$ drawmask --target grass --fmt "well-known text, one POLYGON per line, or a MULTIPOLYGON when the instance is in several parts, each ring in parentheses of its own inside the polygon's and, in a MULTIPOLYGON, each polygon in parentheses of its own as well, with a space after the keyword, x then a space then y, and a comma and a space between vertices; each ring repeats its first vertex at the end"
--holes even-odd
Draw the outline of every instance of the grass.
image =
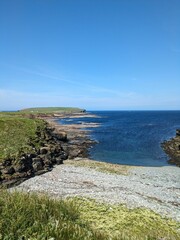
POLYGON ((34 147, 38 148, 41 144, 41 139, 38 139, 36 132, 37 130, 42 131, 46 127, 46 123, 43 120, 35 119, 24 118, 12 116, 13 117, 5 116, 0 116, 0 160, 8 158, 16 159, 23 152, 33 152, 33 146, 29 144, 30 140, 34 143, 34 147))
POLYGON ((14 193, 10 193, 6 191, 0 191, 0 239, 5 240, 16 240, 20 239, 37 240, 47 239, 50 240, 78 240, 103 239, 101 234, 99 234, 94 230, 92 230, 88 224, 83 223, 79 217, 79 213, 76 207, 72 201, 68 202, 61 200, 57 201, 57 200, 50 199, 45 196, 32 195, 15 192, 14 193))
POLYGON ((78 112, 82 111, 82 109, 70 107, 40 107, 38 108, 30 108, 24 109, 19 112, 24 113, 32 113, 34 114, 43 113, 41 114, 45 113, 43 114, 54 113, 71 113, 78 112))
POLYGON ((180 236, 177 231, 178 227, 177 223, 168 219, 164 219, 157 214, 145 209, 136 209, 132 210, 128 209, 124 206, 116 205, 101 204, 89 199, 77 198, 62 200, 51 199, 44 195, 30 194, 19 192, 9 192, 5 190, 1 190, 0 195, 0 239, 5 240, 15 240, 20 239, 39 240, 43 239, 60 240, 142 240, 161 240, 178 240, 180 236))
POLYGON ((116 174, 127 175, 129 170, 133 168, 132 166, 122 165, 108 163, 95 161, 96 160, 83 159, 79 159, 81 160, 66 160, 64 163, 68 165, 72 165, 78 167, 86 167, 97 170, 98 171, 107 173, 116 174))
POLYGON ((117 239, 122 239, 143 240, 147 239, 148 240, 159 239, 167 240, 180 239, 180 235, 178 231, 180 227, 180 223, 174 221, 166 218, 162 218, 159 214, 157 214, 150 210, 142 208, 129 209, 125 206, 121 205, 112 205, 100 203, 90 199, 76 198, 75 202, 79 209, 81 218, 91 224, 94 229, 104 233, 108 236, 117 239))
POLYGON ((30 117, 32 118, 33 116, 44 115, 50 116, 56 114, 64 114, 79 113, 83 111, 84 111, 84 109, 69 107, 40 107, 36 108, 30 108, 24 109, 17 111, 6 111, 0 112, 0 117, 5 117, 3 116, 12 117, 17 116, 26 117, 30 117))

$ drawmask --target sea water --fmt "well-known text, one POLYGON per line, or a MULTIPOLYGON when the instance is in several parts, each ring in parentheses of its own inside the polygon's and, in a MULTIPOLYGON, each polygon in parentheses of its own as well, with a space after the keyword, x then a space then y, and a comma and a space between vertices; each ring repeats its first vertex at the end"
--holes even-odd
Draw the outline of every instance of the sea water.
POLYGON ((168 165, 168 157, 163 150, 161 146, 162 142, 175 136, 176 129, 180 127, 180 111, 92 111, 88 113, 94 113, 97 117, 89 118, 87 117, 61 120, 61 123, 77 123, 77 124, 93 122, 99 124, 99 126, 95 128, 90 128, 90 137, 98 142, 90 150, 90 158, 100 161, 121 164, 141 166, 164 166, 168 165))

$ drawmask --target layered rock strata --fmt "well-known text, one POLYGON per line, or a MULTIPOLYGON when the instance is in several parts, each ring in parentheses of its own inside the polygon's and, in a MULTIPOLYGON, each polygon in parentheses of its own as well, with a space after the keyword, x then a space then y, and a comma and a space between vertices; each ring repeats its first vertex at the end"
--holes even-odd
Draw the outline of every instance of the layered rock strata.
MULTIPOLYGON (((79 127, 79 125, 61 125, 55 122, 55 118, 40 117, 47 122, 47 127, 43 130, 37 129, 36 135, 36 139, 30 140, 29 145, 34 149, 33 153, 21 153, 17 159, 9 158, 4 160, 0 162, 0 186, 6 186, 10 187, 16 185, 33 176, 42 174, 48 171, 51 171, 54 164, 62 164, 64 160, 69 159, 81 158, 85 158, 89 156, 89 149, 95 142, 88 137, 88 131, 80 129, 84 126, 79 127), (41 147, 38 149, 35 148, 34 142, 40 143, 41 147)), ((61 117, 64 118, 63 114, 61 117)))
POLYGON ((68 154, 63 148, 63 144, 67 142, 67 134, 63 132, 61 133, 56 133, 55 129, 47 125, 44 131, 37 129, 36 135, 36 139, 33 139, 33 141, 29 140, 29 144, 33 149, 33 153, 24 152, 19 154, 19 157, 15 159, 11 158, 5 159, 0 162, 0 185, 5 185, 10 186, 21 182, 27 178, 44 173, 51 170, 54 164, 62 164, 64 160, 68 158, 68 154), (35 148, 34 143, 35 141, 39 142, 41 147, 38 149, 35 148))

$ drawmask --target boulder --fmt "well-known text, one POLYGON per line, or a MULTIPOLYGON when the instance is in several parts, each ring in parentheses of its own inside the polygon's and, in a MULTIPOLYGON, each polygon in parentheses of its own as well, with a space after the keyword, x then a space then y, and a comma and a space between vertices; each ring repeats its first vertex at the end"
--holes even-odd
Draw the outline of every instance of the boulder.
POLYGON ((36 172, 43 169, 44 164, 41 158, 37 157, 35 158, 33 158, 32 161, 32 166, 35 172, 36 172))
POLYGON ((48 148, 50 147, 41 147, 40 150, 40 154, 47 154, 50 149, 48 148))
POLYGON ((176 132, 176 136, 179 137, 180 137, 180 129, 177 129, 176 132))
POLYGON ((67 133, 65 132, 58 132, 58 139, 61 141, 65 141, 63 142, 67 141, 67 133))
POLYGON ((15 173, 15 171, 14 167, 6 167, 8 168, 4 168, 2 171, 3 174, 7 174, 11 175, 15 173))
POLYGON ((69 153, 69 158, 72 159, 78 157, 81 153, 81 149, 75 148, 77 149, 72 149, 69 153))
POLYGON ((57 165, 62 164, 63 164, 63 159, 60 158, 62 157, 58 157, 57 159, 56 157, 56 163, 57 165))

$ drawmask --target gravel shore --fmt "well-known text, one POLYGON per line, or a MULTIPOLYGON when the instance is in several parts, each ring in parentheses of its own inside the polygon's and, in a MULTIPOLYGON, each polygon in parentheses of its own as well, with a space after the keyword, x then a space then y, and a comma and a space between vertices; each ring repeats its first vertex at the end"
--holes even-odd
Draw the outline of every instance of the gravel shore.
POLYGON ((116 174, 105 173, 86 167, 80 167, 64 164, 63 165, 55 166, 53 170, 44 174, 27 180, 13 189, 21 190, 31 192, 36 191, 34 192, 47 193, 52 197, 56 197, 60 198, 78 196, 90 197, 99 201, 107 202, 113 204, 117 203, 126 204, 129 208, 140 207, 148 208, 160 214, 174 219, 180 222, 180 168, 171 166, 159 167, 137 167, 129 169, 129 173, 127 176, 116 174))

